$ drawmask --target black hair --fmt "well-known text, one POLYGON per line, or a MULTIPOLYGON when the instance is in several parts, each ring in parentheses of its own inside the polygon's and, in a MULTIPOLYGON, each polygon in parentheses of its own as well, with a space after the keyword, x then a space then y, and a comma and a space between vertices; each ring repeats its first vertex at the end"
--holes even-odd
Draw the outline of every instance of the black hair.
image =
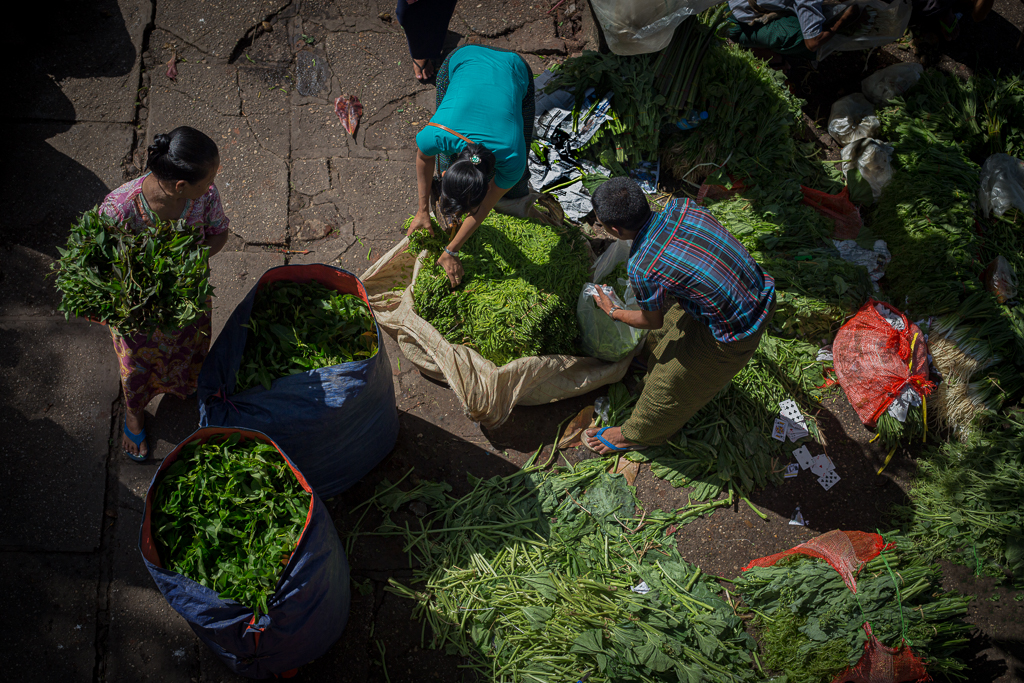
POLYGON ((604 225, 633 232, 639 231, 650 217, 651 209, 643 192, 638 184, 630 178, 622 176, 610 179, 599 185, 593 194, 592 203, 596 216, 604 225))
POLYGON ((148 148, 147 166, 159 180, 174 182, 181 180, 191 183, 199 182, 209 174, 212 165, 219 156, 219 150, 215 142, 205 134, 191 127, 181 126, 166 134, 157 134, 148 148))
POLYGON ((493 153, 483 145, 470 143, 458 154, 442 177, 439 207, 446 215, 457 215, 471 211, 481 204, 485 198, 488 190, 489 180, 494 169, 496 161, 493 153), (473 157, 478 158, 474 164, 473 157))

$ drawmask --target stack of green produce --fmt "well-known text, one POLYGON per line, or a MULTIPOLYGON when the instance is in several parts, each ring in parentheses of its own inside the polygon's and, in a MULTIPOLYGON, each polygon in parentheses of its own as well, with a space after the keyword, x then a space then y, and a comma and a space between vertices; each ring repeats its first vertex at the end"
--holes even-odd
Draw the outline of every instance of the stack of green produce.
POLYGON ((708 10, 702 17, 685 20, 677 29, 670 44, 659 53, 653 64, 656 89, 665 98, 668 116, 689 111, 697 100, 702 81, 701 76, 704 57, 712 45, 719 43, 718 37, 729 16, 727 4, 708 10))
POLYGON ((56 286, 63 296, 59 309, 69 316, 87 317, 104 323, 126 336, 157 330, 179 330, 193 324, 207 312, 207 300, 213 292, 208 275, 208 250, 203 247, 203 231, 198 227, 187 227, 183 221, 158 222, 135 229, 131 225, 100 214, 95 208, 82 214, 73 226, 65 248, 57 248, 62 258, 52 267, 57 270, 56 286))
POLYGON ((967 643, 969 626, 959 619, 966 614, 969 598, 941 590, 941 567, 902 556, 898 549, 910 544, 896 538, 899 548, 885 551, 864 565, 857 577, 857 593, 850 591, 839 573, 823 560, 798 554, 787 557, 770 567, 754 567, 736 578, 734 587, 755 615, 765 668, 784 674, 788 683, 830 683, 847 668, 856 665, 863 655, 867 636, 862 625, 869 622, 873 635, 884 645, 894 649, 906 643, 925 664, 929 673, 962 678, 967 667, 958 657, 958 651, 967 643))
POLYGON ((472 479, 473 491, 462 498, 423 496, 436 509, 423 518, 419 531, 387 518, 376 534, 401 536, 412 556, 414 589, 392 580, 389 591, 418 602, 413 615, 424 622, 424 646, 470 658, 470 666, 488 681, 574 681, 603 682, 752 681, 760 679, 752 661, 753 643, 714 580, 681 559, 669 530, 720 504, 693 505, 675 512, 649 511, 637 520, 634 493, 621 476, 605 472, 614 460, 598 458, 545 475, 530 467, 505 478, 472 479), (644 594, 630 589, 644 583, 650 590, 644 594))
POLYGON ((236 601, 260 615, 267 612, 267 603, 302 533, 312 498, 301 486, 288 464, 273 446, 253 439, 242 440, 237 433, 227 437, 212 437, 204 443, 194 442, 183 447, 176 461, 168 468, 158 486, 154 504, 152 527, 157 550, 165 568, 183 575, 219 593, 222 599, 236 601))
POLYGON ((928 457, 918 460, 918 474, 909 493, 910 503, 895 508, 896 515, 907 535, 915 541, 919 550, 929 559, 946 558, 974 568, 976 573, 991 576, 1010 576, 1017 586, 1024 588, 1024 511, 1021 506, 1024 495, 1024 412, 1015 409, 1003 415, 987 414, 987 428, 972 431, 966 443, 951 442, 930 450, 928 457))
MULTIPOLYGON (((771 483, 781 483, 789 447, 771 437, 772 426, 779 413, 779 403, 789 398, 796 400, 805 412, 817 396, 822 367, 814 359, 818 347, 796 340, 786 340, 766 334, 751 360, 715 398, 694 415, 682 430, 663 445, 626 455, 631 460, 650 463, 652 474, 669 481, 676 487, 692 486, 689 496, 694 500, 713 500, 725 490, 744 498, 753 490, 771 483)), ((620 383, 612 386, 609 392, 611 410, 607 424, 622 425, 631 414, 634 400, 620 383)), ((817 429, 813 420, 807 420, 811 437, 816 437, 817 429)))
POLYGON ((367 305, 358 296, 340 293, 314 280, 307 283, 285 282, 271 282, 264 285, 257 293, 247 327, 249 331, 236 379, 236 393, 260 384, 269 390, 273 379, 316 369, 369 358, 376 354, 378 343, 376 325, 367 305))
POLYGON ((450 342, 472 348, 498 367, 519 358, 551 354, 578 355, 580 334, 576 314, 577 299, 589 275, 589 258, 585 239, 578 230, 557 228, 545 224, 492 212, 460 251, 464 274, 460 287, 453 290, 443 269, 436 262, 449 240, 435 225, 434 236, 419 230, 410 237, 410 253, 427 252, 413 286, 415 311, 450 342))

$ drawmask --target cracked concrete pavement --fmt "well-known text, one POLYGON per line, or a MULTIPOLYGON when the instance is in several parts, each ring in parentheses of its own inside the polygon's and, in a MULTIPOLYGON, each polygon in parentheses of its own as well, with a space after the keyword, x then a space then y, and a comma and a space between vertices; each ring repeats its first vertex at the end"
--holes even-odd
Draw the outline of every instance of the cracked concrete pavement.
MULTIPOLYGON (((46 39, 21 31, 13 46, 29 58, 15 71, 2 195, 8 208, 0 232, 0 388, 8 437, 0 448, 0 511, 7 523, 0 532, 0 567, 6 580, 1 614, 10 627, 0 639, 7 673, 17 681, 205 681, 236 680, 208 651, 156 590, 138 554, 137 540, 146 489, 162 458, 197 426, 196 401, 161 397, 147 408, 152 459, 141 465, 130 462, 119 449, 121 410, 116 362, 106 329, 80 320, 64 321, 48 274, 73 218, 144 169, 146 147, 155 134, 186 124, 208 133, 220 146, 222 169, 217 181, 232 225, 228 246, 210 262, 215 290, 214 335, 264 270, 284 263, 331 262, 358 274, 400 239, 402 224, 415 208, 414 135, 434 111, 434 87, 413 80, 406 42, 391 0, 99 0, 32 7, 27 26, 47 26, 46 39), (357 94, 365 110, 356 136, 349 136, 333 111, 336 97, 357 94), (177 78, 166 77, 170 59, 176 59, 177 78)), ((380 544, 358 547, 351 559, 355 578, 369 581, 370 595, 355 594, 347 634, 307 671, 318 680, 384 681, 376 641, 387 644, 390 681, 460 678, 455 659, 419 649, 419 626, 409 621, 409 606, 382 591, 387 573, 404 564, 404 554, 380 544)), ((512 471, 500 451, 515 455, 528 446, 514 438, 500 446, 463 417, 451 394, 428 383, 399 362, 395 375, 402 415, 402 435, 394 453, 357 488, 332 501, 340 530, 351 502, 369 496, 382 476, 398 477, 414 462, 422 477, 461 479, 466 470, 481 476, 512 471)), ((508 0, 459 4, 445 48, 477 42, 521 51, 537 73, 572 47, 560 37, 548 0, 508 0)), ((395 343, 387 340, 392 359, 401 358, 395 343)))

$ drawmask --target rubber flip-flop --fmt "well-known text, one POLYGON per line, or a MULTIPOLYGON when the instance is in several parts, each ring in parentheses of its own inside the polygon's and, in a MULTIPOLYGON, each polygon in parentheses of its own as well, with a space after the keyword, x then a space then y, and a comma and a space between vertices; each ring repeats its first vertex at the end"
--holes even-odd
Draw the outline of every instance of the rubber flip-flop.
MULTIPOLYGON (((147 436, 144 427, 139 434, 131 432, 125 423, 123 427, 123 432, 129 439, 133 443, 138 447, 141 447, 141 444, 146 441, 147 436)), ((124 448, 124 453, 131 459, 137 462, 143 462, 148 459, 148 443, 147 446, 147 452, 145 455, 135 454, 124 448)))
MULTIPOLYGON (((618 452, 635 451, 640 450, 636 447, 617 447, 602 437, 603 433, 613 427, 607 426, 598 430, 598 432, 592 436, 601 442, 604 445, 614 452, 618 452)), ((586 436, 591 436, 585 433, 583 434, 586 436)))

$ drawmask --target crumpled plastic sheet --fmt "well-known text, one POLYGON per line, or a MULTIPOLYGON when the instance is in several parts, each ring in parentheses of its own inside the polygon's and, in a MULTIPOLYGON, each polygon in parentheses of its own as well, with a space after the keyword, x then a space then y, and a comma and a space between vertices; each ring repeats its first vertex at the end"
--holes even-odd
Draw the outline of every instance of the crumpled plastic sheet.
POLYGON ((885 269, 892 259, 891 255, 884 240, 876 240, 872 251, 859 246, 857 242, 852 240, 833 240, 833 243, 838 250, 843 260, 866 267, 876 292, 879 289, 877 283, 885 274, 885 269))

